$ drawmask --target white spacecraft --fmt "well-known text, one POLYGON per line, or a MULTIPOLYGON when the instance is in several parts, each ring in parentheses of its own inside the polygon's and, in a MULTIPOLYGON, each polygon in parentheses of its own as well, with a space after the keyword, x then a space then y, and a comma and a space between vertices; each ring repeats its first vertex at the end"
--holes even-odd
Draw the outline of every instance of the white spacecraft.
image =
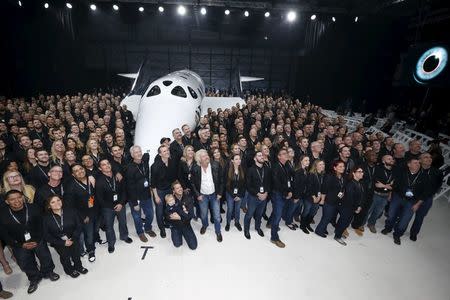
MULTIPOLYGON (((138 73, 132 74, 118 74, 128 78, 134 78, 134 82, 130 93, 122 100, 121 105, 126 105, 128 109, 132 112, 136 122, 134 144, 141 146, 143 152, 150 153, 151 163, 155 157, 162 137, 168 137, 172 138, 171 133, 174 128, 181 128, 182 125, 187 124, 194 130, 201 116, 206 115, 209 108, 216 110, 220 108, 224 109, 234 107, 238 102, 241 106, 245 103, 243 99, 239 97, 205 97, 205 86, 203 81, 199 75, 192 71, 188 70, 182 70, 171 73, 165 76, 150 82, 149 69, 145 59, 140 68, 138 73)), ((263 78, 240 76, 239 71, 237 71, 238 86, 242 92, 242 82, 263 80, 263 78)))

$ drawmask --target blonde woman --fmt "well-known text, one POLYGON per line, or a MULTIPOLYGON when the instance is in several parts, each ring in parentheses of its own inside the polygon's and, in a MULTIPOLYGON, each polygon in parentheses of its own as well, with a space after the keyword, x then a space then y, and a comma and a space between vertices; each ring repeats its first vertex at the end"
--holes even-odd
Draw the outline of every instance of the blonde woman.
POLYGON ((51 149, 51 159, 54 164, 57 164, 62 167, 64 163, 64 160, 65 146, 62 140, 57 140, 53 142, 51 149))
POLYGON ((17 190, 21 191, 24 195, 27 202, 28 203, 32 203, 34 198, 35 190, 33 186, 25 184, 25 183, 21 174, 21 173, 15 170, 9 170, 4 173, 3 178, 3 192, 5 193, 11 190, 17 190))
POLYGON ((93 159, 95 168, 98 168, 99 162, 103 157, 103 152, 100 146, 99 147, 99 142, 95 139, 89 139, 86 143, 86 154, 90 156, 93 159))

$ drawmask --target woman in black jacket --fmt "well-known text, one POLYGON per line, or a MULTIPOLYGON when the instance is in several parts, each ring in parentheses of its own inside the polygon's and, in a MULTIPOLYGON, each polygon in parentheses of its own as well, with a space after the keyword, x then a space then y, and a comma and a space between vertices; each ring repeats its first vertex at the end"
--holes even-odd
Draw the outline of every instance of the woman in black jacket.
POLYGON ((230 224, 232 216, 234 216, 235 227, 240 231, 242 231, 242 228, 240 224, 240 207, 242 199, 244 198, 246 189, 245 184, 245 176, 244 171, 241 165, 241 156, 238 154, 234 154, 231 159, 226 176, 226 192, 227 210, 226 219, 227 221, 225 229, 228 232, 230 228, 230 224))
POLYGON ((320 204, 323 199, 322 191, 325 174, 325 164, 324 160, 319 159, 314 161, 306 179, 306 188, 305 195, 304 206, 301 218, 300 227, 303 232, 306 233, 305 228, 308 232, 312 232, 315 230, 310 226, 319 208, 320 204))
MULTIPOLYGON (((290 228, 291 230, 295 230, 298 226, 293 222, 295 215, 297 220, 303 209, 305 200, 306 184, 307 173, 310 163, 310 158, 306 155, 302 155, 299 159, 297 168, 296 168, 294 177, 293 198, 289 203, 287 214, 286 222, 286 226, 290 228)), ((306 228, 302 231, 309 234, 309 232, 306 228)))
MULTIPOLYGON (((196 165, 194 147, 190 145, 186 145, 184 149, 183 154, 179 162, 178 177, 180 184, 181 184, 185 194, 189 197, 193 198, 191 180, 192 169, 196 165)), ((194 201, 195 207, 196 212, 194 217, 196 221, 200 215, 200 209, 198 205, 198 201, 194 201)))
POLYGON ((364 172, 361 166, 355 166, 351 171, 349 180, 346 184, 345 189, 345 195, 343 203, 338 208, 339 214, 339 218, 336 225, 335 231, 335 235, 334 239, 339 243, 346 246, 346 242, 342 240, 342 235, 344 231, 350 224, 353 218, 354 213, 359 214, 360 213, 364 195, 364 187, 360 180, 363 178, 364 172))
POLYGON ((78 216, 74 210, 68 208, 64 208, 60 196, 54 195, 47 200, 45 207, 48 213, 43 219, 43 224, 44 238, 56 251, 60 257, 60 261, 64 269, 65 273, 73 278, 77 278, 80 274, 85 274, 89 271, 83 267, 80 258, 80 249, 78 243, 82 227, 78 216))

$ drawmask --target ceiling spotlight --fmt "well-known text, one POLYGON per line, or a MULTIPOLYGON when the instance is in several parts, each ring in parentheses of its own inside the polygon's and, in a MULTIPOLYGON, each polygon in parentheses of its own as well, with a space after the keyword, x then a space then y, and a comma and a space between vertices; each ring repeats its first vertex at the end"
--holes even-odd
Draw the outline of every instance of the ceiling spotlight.
POLYGON ((268 40, 268 37, 266 36, 263 38, 266 40, 268 40))
POLYGON ((178 6, 177 10, 178 14, 184 16, 186 14, 186 10, 185 6, 181 5, 179 6, 178 6))
POLYGON ((270 12, 268 11, 267 10, 264 14, 264 15, 266 18, 270 17, 270 12))
POLYGON ((314 14, 312 15, 311 15, 310 19, 313 20, 315 20, 317 16, 314 14))
POLYGON ((334 17, 332 17, 332 21, 335 22, 336 22, 336 18, 334 17))
POLYGON ((289 11, 287 15, 287 19, 289 22, 293 22, 296 18, 296 12, 294 11, 289 11))
POLYGON ((229 15, 230 14, 230 10, 227 9, 224 11, 225 15, 229 15))
POLYGON ((90 7, 91 10, 94 11, 97 9, 96 5, 95 4, 91 4, 90 7))
POLYGON ((22 7, 22 2, 19 0, 18 3, 19 6, 22 7))
POLYGON ((202 15, 206 15, 207 11, 205 7, 202 7, 200 11, 200 12, 202 15))
POLYGON ((163 6, 159 6, 158 9, 160 13, 164 12, 164 7, 163 6))
POLYGON ((359 19, 357 15, 354 20, 355 23, 358 22, 358 18, 359 19))
POLYGON ((119 10, 119 6, 115 4, 114 3, 113 8, 116 12, 117 11, 119 10))
POLYGON ((247 10, 244 12, 244 16, 247 17, 249 16, 249 12, 247 10))
POLYGON ((72 9, 72 4, 70 3, 66 3, 66 7, 70 9, 72 9))
POLYGON ((47 2, 45 3, 44 4, 44 8, 47 8, 45 9, 49 8, 49 4, 47 2))
POLYGON ((138 9, 140 12, 144 12, 144 7, 140 6, 142 7, 139 7, 138 9))

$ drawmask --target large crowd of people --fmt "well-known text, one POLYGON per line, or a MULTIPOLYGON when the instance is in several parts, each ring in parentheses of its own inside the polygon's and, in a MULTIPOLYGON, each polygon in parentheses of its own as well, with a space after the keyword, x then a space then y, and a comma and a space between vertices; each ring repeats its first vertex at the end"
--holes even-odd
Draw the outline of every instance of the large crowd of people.
MULTIPOLYGON (((287 96, 253 95, 247 97, 246 106, 208 112, 194 129, 186 124, 173 129, 171 138, 162 136, 157 157, 151 157, 138 145, 133 145, 133 131, 135 124, 132 113, 120 105, 120 97, 104 93, 70 96, 42 96, 30 99, 6 99, 0 103, 0 172, 2 176, 0 218, 0 260, 4 273, 11 274, 12 270, 5 255, 6 248, 30 281, 27 293, 33 293, 42 279, 58 280, 60 276, 54 272, 55 264, 49 246, 54 248, 66 274, 74 278, 87 273, 81 257, 92 263, 96 260, 96 245, 107 244, 109 254, 115 252, 116 236, 114 225, 117 218, 120 241, 133 244, 126 218, 126 210, 131 212, 137 237, 145 244, 149 238, 165 238, 168 230, 174 247, 183 246, 183 240, 192 251, 198 247, 196 234, 191 225, 192 219, 201 223, 200 235, 204 234, 212 222, 218 243, 224 240, 222 229, 243 232, 243 239, 251 239, 251 224, 253 219, 255 231, 261 238, 268 234, 272 243, 281 248, 286 247, 279 232, 281 222, 290 230, 327 238, 331 224, 334 228, 334 239, 341 245, 345 245, 351 227, 359 237, 368 232, 374 235, 385 214, 384 229, 380 232, 386 235, 393 231, 393 240, 398 246, 412 219, 409 239, 417 241, 423 221, 432 205, 433 195, 439 190, 442 180, 438 158, 432 153, 422 152, 420 142, 412 140, 407 152, 404 145, 380 134, 367 134, 362 125, 350 133, 341 117, 333 120, 322 115, 320 107, 287 96), (321 207, 321 218, 314 218, 321 207)), ((11 293, 1 290, 0 298, 10 297, 11 293)))

